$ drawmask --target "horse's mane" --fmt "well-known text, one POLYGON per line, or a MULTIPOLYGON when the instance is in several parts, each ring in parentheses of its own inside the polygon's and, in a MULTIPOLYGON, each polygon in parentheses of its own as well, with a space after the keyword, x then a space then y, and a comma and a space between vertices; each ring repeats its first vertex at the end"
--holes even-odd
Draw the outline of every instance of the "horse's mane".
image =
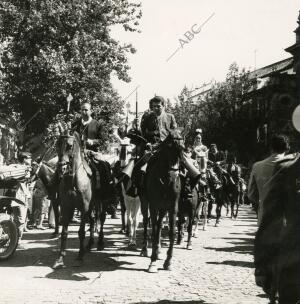
POLYGON ((46 168, 47 166, 47 169, 53 173, 55 172, 55 169, 52 168, 51 165, 50 166, 47 162, 43 161, 42 163, 46 168))
POLYGON ((159 146, 159 148, 156 155, 156 160, 162 162, 162 164, 167 165, 175 165, 178 160, 178 158, 180 158, 179 150, 175 149, 177 148, 171 147, 167 144, 173 141, 174 147, 175 145, 175 141, 178 140, 182 139, 181 135, 179 131, 180 130, 174 129, 176 130, 171 130, 167 137, 165 139, 159 146))

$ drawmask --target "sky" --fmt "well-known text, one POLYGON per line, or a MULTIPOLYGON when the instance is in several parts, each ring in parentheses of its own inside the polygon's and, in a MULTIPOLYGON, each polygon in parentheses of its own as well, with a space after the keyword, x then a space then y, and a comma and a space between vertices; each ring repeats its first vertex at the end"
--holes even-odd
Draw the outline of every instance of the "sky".
POLYGON ((298 26, 297 22, 300 6, 300 0, 173 0, 141 0, 143 14, 140 24, 141 33, 126 32, 121 28, 114 28, 111 35, 122 43, 131 43, 138 51, 129 57, 131 83, 125 83, 113 77, 113 84, 123 99, 134 109, 135 105, 136 93, 131 94, 137 86, 139 111, 148 109, 148 101, 156 94, 170 99, 173 103, 185 85, 189 88, 196 88, 213 80, 223 81, 231 63, 236 62, 239 66, 251 69, 263 67, 291 56, 284 49, 295 43, 295 35, 294 31, 298 26))

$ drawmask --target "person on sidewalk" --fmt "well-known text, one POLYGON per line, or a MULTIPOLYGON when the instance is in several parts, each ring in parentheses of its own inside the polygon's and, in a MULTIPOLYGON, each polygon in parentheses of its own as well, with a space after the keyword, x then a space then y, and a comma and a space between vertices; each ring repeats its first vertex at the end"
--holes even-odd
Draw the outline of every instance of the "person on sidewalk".
POLYGON ((48 194, 46 189, 43 183, 40 179, 38 179, 35 184, 33 192, 33 207, 34 213, 33 211, 34 224, 34 228, 41 229, 39 230, 43 230, 47 229, 43 225, 44 220, 49 211, 50 202, 47 197, 48 197, 48 194))
POLYGON ((300 229, 300 153, 284 155, 284 153, 288 148, 288 139, 282 135, 277 135, 272 138, 272 147, 273 153, 268 159, 261 163, 259 167, 254 167, 254 177, 261 176, 265 177, 257 180, 258 185, 254 185, 252 194, 254 198, 259 199, 259 205, 262 210, 260 216, 261 220, 255 236, 254 245, 255 280, 257 285, 263 288, 264 292, 268 295, 271 303, 288 304, 299 303, 300 297, 300 241, 299 237, 300 229), (257 175, 257 169, 261 169, 259 173, 257 175))
POLYGON ((27 232, 27 227, 29 199, 31 198, 31 194, 29 190, 28 183, 28 178, 30 177, 31 165, 32 158, 31 153, 27 152, 20 152, 18 155, 18 159, 19 163, 28 167, 28 172, 26 176, 25 175, 26 180, 18 182, 14 195, 10 194, 7 191, 6 195, 10 196, 14 196, 26 205, 23 205, 13 202, 11 206, 12 206, 12 210, 15 222, 17 226, 19 234, 19 242, 18 249, 25 249, 25 247, 21 240, 24 232, 27 232))
POLYGON ((257 162, 253 165, 248 185, 248 196, 249 200, 253 202, 257 208, 258 224, 260 225, 262 217, 264 210, 264 204, 265 198, 270 190, 269 183, 272 178, 274 174, 277 162, 281 160, 285 157, 285 153, 289 150, 289 142, 287 137, 281 134, 277 134, 272 137, 271 142, 271 155, 265 159, 257 162))

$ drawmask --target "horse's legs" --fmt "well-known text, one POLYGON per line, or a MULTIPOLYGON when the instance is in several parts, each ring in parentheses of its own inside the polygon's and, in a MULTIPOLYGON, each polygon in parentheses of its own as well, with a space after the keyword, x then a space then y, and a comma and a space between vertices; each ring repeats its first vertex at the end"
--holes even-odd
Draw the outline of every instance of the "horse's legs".
POLYGON ((121 194, 120 197, 121 214, 121 223, 122 221, 121 229, 121 233, 125 233, 126 231, 126 221, 125 216, 126 210, 124 198, 123 194, 121 194))
MULTIPOLYGON (((198 233, 198 224, 201 216, 203 212, 203 208, 205 199, 201 198, 200 201, 199 206, 198 219, 197 219, 194 231, 194 235, 195 237, 198 233)), ((203 228, 204 230, 204 226, 206 225, 206 219, 205 218, 203 224, 203 228)), ((203 216, 204 218, 204 213, 203 216)))
POLYGON ((204 199, 203 204, 203 216, 204 214, 203 228, 204 232, 206 229, 207 219, 208 209, 208 205, 209 203, 207 199, 204 199))
POLYGON ((157 225, 158 219, 158 211, 153 209, 150 209, 150 215, 152 226, 151 241, 152 239, 152 247, 151 262, 148 269, 148 272, 153 273, 158 272, 157 264, 156 263, 157 259, 158 239, 157 225))
POLYGON ((200 193, 198 199, 198 203, 197 208, 195 214, 195 224, 193 232, 193 237, 197 237, 198 231, 198 225, 201 213, 203 202, 202 204, 203 195, 204 194, 200 193))
POLYGON ((58 199, 54 199, 51 201, 54 213, 55 227, 55 229, 53 235, 55 236, 59 234, 59 215, 60 217, 59 210, 59 201, 58 199))
POLYGON ((133 228, 132 213, 132 205, 133 203, 129 197, 125 198, 126 211, 127 219, 127 230, 129 241, 129 245, 132 241, 133 228))
POLYGON ((94 216, 92 212, 90 212, 89 215, 90 231, 90 236, 89 241, 87 247, 87 251, 90 251, 94 243, 95 224, 96 220, 95 221, 96 215, 94 216))
POLYGON ((210 220, 211 218, 211 214, 213 206, 213 200, 209 200, 208 203, 207 215, 207 219, 210 220))
POLYGON ((139 197, 136 197, 135 199, 135 203, 133 212, 133 239, 132 244, 135 245, 136 245, 136 232, 138 227, 140 211, 141 203, 139 197))
POLYGON ((148 244, 148 235, 147 231, 148 225, 148 204, 146 200, 143 196, 140 196, 141 206, 141 211, 143 218, 143 243, 141 253, 140 255, 143 256, 147 257, 148 255, 148 248, 147 250, 148 244))
POLYGON ((239 207, 241 199, 242 194, 240 193, 242 192, 238 192, 236 198, 236 210, 234 216, 236 218, 237 218, 239 207))
POLYGON ((184 218, 182 214, 179 214, 178 217, 178 222, 177 224, 178 230, 177 245, 181 245, 183 237, 183 226, 184 218))
POLYGON ((223 203, 221 195, 221 192, 220 191, 216 193, 216 221, 215 225, 216 227, 219 226, 220 222, 221 215, 223 203))
POLYGON ((125 201, 127 216, 128 231, 129 237, 129 246, 135 246, 136 244, 136 237, 137 221, 137 217, 139 212, 140 206, 140 201, 139 197, 134 198, 132 197, 125 196, 125 201))
POLYGON ((160 210, 159 212, 157 226, 157 231, 158 237, 157 235, 158 240, 157 253, 157 258, 158 260, 162 260, 163 259, 161 249, 161 235, 163 224, 163 219, 164 219, 166 215, 166 211, 164 211, 160 210))
POLYGON ((102 209, 100 213, 100 228, 98 242, 97 246, 97 250, 100 251, 104 249, 104 235, 103 231, 104 225, 106 218, 106 210, 104 210, 102 209))
POLYGON ((83 210, 82 210, 80 214, 81 216, 80 227, 78 233, 80 243, 80 247, 78 257, 77 259, 81 261, 83 260, 83 257, 85 253, 84 240, 85 242, 85 229, 86 219, 89 218, 89 214, 83 210))
POLYGON ((195 210, 190 210, 189 215, 189 221, 187 229, 188 233, 187 248, 189 250, 193 249, 192 248, 192 235, 193 221, 195 217, 195 210))
POLYGON ((68 224, 64 224, 62 228, 61 237, 61 245, 58 259, 55 262, 52 268, 55 269, 64 268, 65 266, 64 262, 64 258, 66 255, 66 248, 68 232, 68 224))
POLYGON ((230 215, 229 214, 229 209, 230 201, 228 195, 225 195, 223 192, 223 195, 222 200, 224 205, 225 203, 226 207, 226 216, 230 215))
POLYGON ((234 217, 234 211, 235 201, 235 197, 230 197, 230 201, 231 211, 231 219, 235 218, 234 217))
POLYGON ((171 261, 173 254, 175 232, 176 212, 170 212, 169 210, 169 238, 170 242, 169 244, 169 248, 167 252, 167 258, 165 261, 163 266, 165 270, 171 270, 171 261))

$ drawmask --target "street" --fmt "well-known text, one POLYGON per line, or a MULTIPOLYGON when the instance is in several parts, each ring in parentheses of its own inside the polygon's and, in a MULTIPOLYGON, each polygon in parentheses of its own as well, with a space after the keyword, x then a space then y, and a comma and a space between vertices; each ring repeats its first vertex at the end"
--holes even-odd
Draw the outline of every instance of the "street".
MULTIPOLYGON (((102 252, 93 251, 85 256, 84 266, 75 267, 75 260, 78 250, 77 225, 72 225, 70 229, 66 262, 67 268, 54 271, 51 267, 57 255, 59 240, 50 238, 50 230, 40 231, 34 230, 26 233, 24 237, 26 249, 18 249, 12 259, 1 263, 0 277, 1 287, 1 304, 24 303, 151 303, 253 303, 264 304, 268 302, 262 291, 255 286, 252 251, 254 233, 256 229, 256 217, 249 206, 242 206, 238 220, 223 217, 220 227, 214 227, 214 220, 209 223, 207 231, 203 231, 199 228, 198 237, 193 239, 193 251, 188 251, 182 246, 175 246, 173 265, 173 270, 169 272, 161 269, 157 274, 146 273, 150 259, 139 256, 139 250, 129 250, 126 245, 126 237, 118 232, 120 228, 120 219, 108 219, 105 225, 106 249, 102 252)), ((141 238, 141 229, 139 229, 139 249, 141 238)))

